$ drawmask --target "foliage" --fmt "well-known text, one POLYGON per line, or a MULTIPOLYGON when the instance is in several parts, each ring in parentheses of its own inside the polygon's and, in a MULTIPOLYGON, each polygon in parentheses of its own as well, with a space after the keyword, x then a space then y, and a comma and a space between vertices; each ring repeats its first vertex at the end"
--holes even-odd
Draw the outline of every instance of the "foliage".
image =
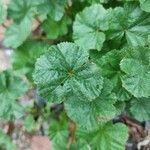
POLYGON ((18 118, 22 116, 23 114, 23 107, 17 102, 17 98, 23 94, 27 91, 28 87, 25 82, 18 77, 14 76, 12 72, 8 70, 0 73, 0 95, 1 105, 0 114, 0 118, 4 120, 10 120, 18 118))
POLYGON ((14 150, 16 150, 16 146, 12 143, 10 137, 7 135, 0 129, 0 149, 4 149, 9 150, 9 149, 14 150))
POLYGON ((113 125, 111 121, 113 117, 125 111, 130 115, 142 121, 150 117, 148 105, 150 101, 150 13, 150 4, 149 0, 116 0, 115 2, 111 0, 46 0, 11 0, 6 13, 5 7, 0 4, 0 24, 4 25, 5 18, 13 20, 11 24, 7 29, 4 41, 4 45, 13 49, 11 57, 12 68, 0 73, 0 99, 1 103, 0 116, 1 120, 10 120, 20 118, 25 114, 18 99, 28 90, 27 81, 32 87, 37 90, 39 95, 34 97, 35 100, 36 112, 35 116, 31 113, 26 117, 24 125, 30 133, 37 127, 37 120, 41 117, 49 126, 48 134, 53 143, 52 145, 54 150, 64 150, 68 149, 75 150, 79 149, 84 150, 90 149, 99 150, 123 150, 127 137, 127 130, 125 126, 119 125, 113 125), (64 107, 64 109, 58 107, 54 110, 53 104, 58 104, 64 107), (36 105, 39 98, 42 106, 36 105), (35 21, 37 23, 36 27, 32 27, 35 21))

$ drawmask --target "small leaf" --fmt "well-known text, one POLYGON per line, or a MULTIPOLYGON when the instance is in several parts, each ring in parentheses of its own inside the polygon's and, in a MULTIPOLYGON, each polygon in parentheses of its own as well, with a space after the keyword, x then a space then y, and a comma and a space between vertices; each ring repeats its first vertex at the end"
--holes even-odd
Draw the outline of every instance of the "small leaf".
POLYGON ((101 50, 102 47, 106 37, 105 36, 104 32, 108 29, 108 25, 107 12, 102 5, 94 4, 96 5, 93 5, 84 9, 81 13, 77 14, 76 17, 73 27, 73 36, 75 43, 76 43, 83 48, 87 50, 90 49, 94 49, 101 50))
POLYGON ((34 75, 33 75, 35 83, 38 85, 41 96, 52 101, 60 102, 65 100, 66 99, 66 95, 71 92, 72 94, 77 96, 77 99, 79 99, 83 101, 91 101, 96 98, 100 94, 102 87, 103 83, 103 79, 100 75, 98 71, 98 67, 93 63, 88 60, 89 55, 88 52, 83 50, 74 44, 72 43, 61 43, 56 46, 51 46, 49 50, 42 56, 36 62, 34 75))

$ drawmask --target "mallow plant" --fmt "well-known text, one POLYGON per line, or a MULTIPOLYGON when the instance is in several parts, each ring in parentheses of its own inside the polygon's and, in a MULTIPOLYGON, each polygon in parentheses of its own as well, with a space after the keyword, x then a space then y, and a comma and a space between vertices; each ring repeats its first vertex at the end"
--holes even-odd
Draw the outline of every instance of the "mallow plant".
MULTIPOLYGON (((123 112, 141 121, 149 119, 150 115, 149 107, 150 103, 150 8, 150 2, 147 0, 141 0, 137 1, 131 0, 121 0, 117 1, 105 0, 76 0, 78 1, 66 0, 43 0, 32 1, 20 0, 12 0, 8 6, 7 15, 0 16, 0 24, 6 16, 14 21, 7 29, 3 44, 14 49, 11 58, 13 74, 16 78, 12 79, 10 71, 2 72, 0 75, 4 80, 0 80, 2 87, 12 89, 10 82, 19 89, 9 92, 15 93, 17 90, 21 95, 26 91, 26 87, 19 77, 26 77, 31 87, 37 90, 40 97, 46 101, 48 106, 56 105, 61 108, 56 109, 51 113, 58 113, 58 116, 52 117, 48 123, 49 127, 46 133, 52 142, 52 149, 57 150, 124 150, 126 142, 128 138, 128 132, 126 126, 119 124, 113 124, 112 119, 123 112), (31 27, 34 19, 38 22, 37 28, 33 30, 31 27), (7 75, 11 76, 6 80, 7 75), (24 87, 22 90, 18 87, 24 87)), ((1 98, 1 96, 7 92, 2 88, 0 94, 0 101, 8 105, 8 91, 5 97, 1 98)), ((16 95, 10 98, 13 110, 19 110, 16 104, 16 95)), ((6 107, 0 110, 0 117, 4 118, 6 114, 6 107)), ((16 118, 14 113, 9 108, 8 118, 16 118)), ((4 13, 4 8, 0 10, 4 13)), ((48 115, 45 119, 49 119, 48 115)))

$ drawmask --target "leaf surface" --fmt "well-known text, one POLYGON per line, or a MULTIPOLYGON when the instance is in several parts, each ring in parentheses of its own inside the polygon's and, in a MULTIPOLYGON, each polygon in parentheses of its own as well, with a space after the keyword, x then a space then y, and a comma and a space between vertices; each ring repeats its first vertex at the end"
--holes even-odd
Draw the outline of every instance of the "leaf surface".
POLYGON ((75 43, 76 43, 83 48, 87 50, 88 49, 94 49, 101 50, 102 47, 106 37, 104 31, 106 31, 108 28, 107 9, 106 11, 103 6, 99 4, 100 5, 97 4, 93 5, 84 9, 81 13, 77 14, 76 17, 73 27, 73 36, 75 43))
POLYGON ((148 48, 140 47, 138 48, 133 48, 126 50, 128 51, 126 56, 125 57, 121 62, 120 64, 121 68, 122 71, 125 72, 125 75, 122 76, 122 81, 123 87, 127 90, 133 95, 136 97, 146 97, 150 96, 150 59, 150 49, 148 48))
POLYGON ((135 3, 127 3, 129 4, 125 4, 124 8, 120 7, 116 7, 111 13, 112 16, 110 20, 110 25, 108 33, 108 39, 118 41, 125 41, 123 42, 127 41, 128 45, 133 46, 138 46, 138 45, 142 46, 147 44, 147 40, 148 36, 150 33, 150 15, 147 13, 142 11, 139 6, 135 3))
POLYGON ((83 101, 91 101, 96 98, 100 94, 102 87, 103 83, 103 79, 100 75, 98 71, 98 67, 93 63, 88 60, 89 55, 87 51, 85 51, 77 46, 76 44, 70 43, 61 43, 56 46, 51 46, 49 50, 42 56, 36 62, 34 75, 33 75, 35 83, 38 84, 40 94, 51 101, 59 101, 57 102, 64 101, 66 98, 66 94, 70 93, 71 92, 79 99, 83 101))
POLYGON ((92 101, 87 102, 81 101, 72 96, 68 101, 65 101, 65 109, 70 118, 72 119, 80 125, 80 126, 89 130, 92 130, 96 128, 101 124, 106 122, 114 117, 117 112, 114 106, 112 105, 116 102, 116 98, 114 94, 112 93, 111 92, 113 88, 113 87, 110 81, 105 79, 103 87, 101 94, 97 98, 92 101))

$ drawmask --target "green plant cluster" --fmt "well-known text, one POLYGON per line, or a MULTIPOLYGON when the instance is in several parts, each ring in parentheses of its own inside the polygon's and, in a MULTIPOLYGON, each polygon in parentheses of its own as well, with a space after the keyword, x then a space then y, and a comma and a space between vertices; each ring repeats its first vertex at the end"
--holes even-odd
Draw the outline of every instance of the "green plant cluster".
MULTIPOLYGON (((120 125, 113 125, 111 122, 112 118, 121 113, 125 112, 141 121, 149 119, 150 115, 149 107, 150 103, 150 7, 150 0, 66 0, 11 0, 6 11, 4 5, 0 4, 0 24, 4 25, 6 19, 10 19, 14 21, 7 29, 3 43, 5 46, 13 49, 11 60, 12 68, 0 73, 0 100, 1 104, 0 115, 0 119, 7 120, 14 120, 24 116, 26 110, 24 106, 21 106, 17 99, 26 92, 31 87, 38 90, 39 95, 50 104, 64 104, 64 111, 60 114, 59 119, 52 119, 49 124, 48 134, 52 142, 53 150, 123 150, 128 137, 126 126, 120 125), (75 125, 75 129, 70 128, 75 125), (34 28, 35 21, 37 25, 34 28), (73 129, 70 132, 69 128, 73 129)), ((32 130, 36 125, 34 118, 30 115, 25 122, 26 126, 32 130), (29 122, 34 122, 31 126, 29 122)))

